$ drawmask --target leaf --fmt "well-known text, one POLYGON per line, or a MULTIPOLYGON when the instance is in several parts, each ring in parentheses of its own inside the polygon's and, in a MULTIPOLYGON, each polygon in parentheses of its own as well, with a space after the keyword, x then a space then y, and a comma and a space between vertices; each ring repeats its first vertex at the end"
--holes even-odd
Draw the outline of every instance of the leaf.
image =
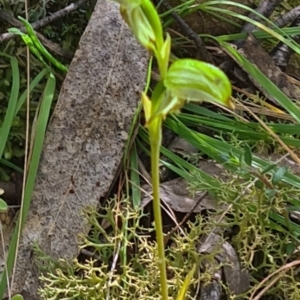
POLYGON ((137 152, 136 143, 134 143, 132 149, 130 160, 130 171, 131 185, 132 197, 132 201, 134 209, 138 209, 141 205, 141 196, 140 179, 140 175, 138 169, 138 154, 137 152))
POLYGON ((244 159, 247 165, 251 166, 252 162, 252 152, 250 147, 248 147, 250 146, 246 144, 244 147, 245 148, 244 153, 244 159))
POLYGON ((261 87, 269 98, 270 96, 277 101, 275 102, 277 103, 287 110, 290 115, 300 124, 300 109, 289 97, 285 95, 283 91, 277 86, 268 78, 254 65, 236 50, 232 47, 226 43, 220 41, 220 44, 227 54, 231 56, 247 73, 251 78, 255 78, 257 82, 259 82, 261 87))
POLYGON ((215 103, 234 108, 234 106, 230 99, 231 95, 231 84, 225 73, 218 68, 210 64, 192 59, 181 59, 174 62, 169 69, 163 81, 166 88, 167 89, 166 96, 162 102, 156 114, 161 114, 165 116, 170 112, 176 112, 187 102, 191 101, 200 102, 205 101, 215 103))
POLYGON ((20 30, 21 29, 15 28, 10 28, 9 27, 8 32, 11 33, 22 36, 25 35, 27 35, 20 30))
POLYGON ((12 123, 15 116, 15 112, 17 104, 19 91, 20 81, 18 63, 17 59, 11 56, 10 61, 12 73, 12 83, 10 96, 7 109, 4 120, 0 129, 0 157, 1 159, 5 148, 12 123))
MULTIPOLYGON (((238 166, 235 162, 229 164, 228 158, 232 152, 234 156, 239 157, 242 153, 241 149, 234 146, 225 142, 200 133, 194 130, 187 128, 179 119, 174 116, 171 118, 167 119, 165 123, 167 127, 196 147, 201 151, 206 154, 213 159, 220 163, 227 162, 226 167, 235 171, 238 166)), ((296 188, 300 188, 300 177, 288 172, 282 177, 282 181, 296 188)), ((259 169, 264 170, 272 164, 273 167, 274 163, 264 160, 253 154, 252 161, 252 167, 259 169)), ((274 171, 272 166, 266 173, 273 175, 274 171)))
POLYGON ((149 122, 151 116, 151 112, 152 104, 150 100, 147 95, 143 92, 142 93, 142 101, 144 112, 146 124, 149 122))
POLYGON ((7 212, 8 208, 8 206, 6 202, 1 198, 0 199, 0 213, 7 212))
POLYGON ((196 268, 196 264, 194 264, 192 269, 188 274, 186 277, 177 297, 176 300, 182 300, 186 299, 185 296, 191 280, 195 272, 196 268))
POLYGON ((261 174, 265 174, 275 169, 277 166, 276 164, 271 164, 267 166, 261 171, 261 174))
POLYGON ((67 74, 68 70, 68 69, 52 56, 43 45, 38 38, 34 30, 29 22, 25 19, 19 16, 19 20, 23 23, 27 31, 27 35, 22 36, 23 40, 28 45, 30 49, 37 57, 42 63, 44 65, 47 67, 47 65, 44 60, 42 56, 43 56, 59 69, 67 74))
POLYGON ((123 18, 130 28, 138 41, 147 49, 156 53, 156 49, 161 49, 163 44, 163 33, 161 23, 158 15, 154 6, 150 0, 137 0, 133 1, 127 0, 117 0, 116 2, 120 3, 120 11, 123 18))
POLYGON ((160 74, 161 79, 164 78, 165 74, 161 72, 163 71, 167 71, 168 69, 170 55, 171 49, 171 38, 169 34, 167 32, 166 35, 166 39, 162 47, 159 51, 159 57, 157 58, 160 63, 161 63, 160 74))
POLYGON ((287 167, 279 167, 275 172, 273 175, 272 180, 272 184, 275 185, 279 183, 283 178, 284 176, 287 172, 287 167))
MULTIPOLYGON (((44 77, 49 74, 49 70, 45 68, 31 81, 29 88, 29 90, 30 94, 33 90, 44 77)), ((17 106, 16 109, 15 115, 17 115, 19 111, 24 104, 27 97, 27 88, 22 94, 18 100, 17 106)))
POLYGON ((22 210, 20 213, 22 216, 21 220, 19 217, 13 233, 9 247, 6 264, 7 268, 1 273, 0 284, 0 299, 2 299, 6 289, 7 283, 7 272, 10 277, 14 265, 14 261, 16 253, 19 235, 19 228, 22 230, 26 220, 28 214, 30 203, 38 169, 40 159, 47 126, 49 118, 51 107, 52 102, 55 92, 56 81, 54 75, 50 73, 43 95, 41 105, 38 116, 36 126, 36 133, 32 151, 31 159, 29 163, 29 167, 27 179, 25 186, 24 196, 22 210))
POLYGON ((293 243, 288 243, 290 244, 287 244, 286 248, 286 252, 289 256, 293 254, 297 247, 298 246, 293 243))
POLYGON ((24 300, 23 296, 19 294, 14 295, 11 299, 12 300, 24 300))
POLYGON ((274 23, 264 16, 251 8, 235 1, 226 1, 222 0, 222 5, 239 7, 257 16, 262 20, 269 24, 270 28, 260 22, 246 16, 230 10, 227 8, 223 9, 215 5, 220 5, 220 1, 208 1, 204 3, 204 5, 199 4, 203 8, 202 10, 208 13, 215 12, 213 15, 218 17, 223 14, 229 14, 230 16, 238 18, 242 20, 247 23, 250 23, 261 29, 279 41, 285 44, 292 49, 295 53, 300 54, 300 49, 293 39, 284 37, 286 36, 285 32, 274 23))

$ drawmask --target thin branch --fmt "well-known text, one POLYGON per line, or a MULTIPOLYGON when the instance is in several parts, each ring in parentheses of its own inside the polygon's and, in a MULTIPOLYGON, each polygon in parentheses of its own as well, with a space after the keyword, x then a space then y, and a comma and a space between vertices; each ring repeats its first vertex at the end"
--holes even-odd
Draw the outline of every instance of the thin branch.
MULTIPOLYGON (((272 14, 275 9, 276 6, 282 2, 282 0, 265 0, 260 3, 260 4, 255 11, 260 14, 267 18, 272 14)), ((249 33, 253 32, 256 28, 255 24, 250 23, 246 23, 243 27, 241 31, 242 32, 249 33)), ((252 20, 259 21, 261 20, 260 16, 254 13, 250 13, 248 17, 252 19, 252 20)), ((240 40, 235 42, 235 44, 237 48, 241 48, 244 42, 244 40, 240 40)))
MULTIPOLYGON (((275 64, 283 70, 285 70, 289 61, 290 58, 294 51, 288 46, 281 42, 276 45, 276 46, 271 52, 270 54, 275 64)), ((300 17, 298 17, 291 25, 290 27, 300 27, 300 17)), ((300 44, 300 35, 297 35, 293 37, 296 42, 300 44)))
POLYGON ((195 203, 190 212, 188 212, 180 222, 180 223, 175 226, 168 234, 168 236, 167 234, 164 239, 165 247, 170 238, 175 232, 178 228, 182 226, 189 218, 197 207, 198 207, 201 202, 208 194, 208 193, 206 190, 199 198, 195 203))
POLYGON ((287 13, 283 16, 281 16, 273 23, 277 26, 281 28, 296 20, 300 15, 300 6, 298 6, 287 13))
MULTIPOLYGON (((277 6, 283 1, 281 0, 264 0, 255 11, 260 14, 267 18, 272 14, 276 7, 277 6)), ((242 31, 243 32, 249 33, 255 30, 255 25, 252 24, 252 23, 248 23, 243 26, 242 31)), ((248 17, 252 19, 253 20, 258 21, 260 20, 260 16, 256 14, 252 13, 250 13, 248 17)))
MULTIPOLYGON (((184 34, 190 38, 194 43, 196 47, 198 53, 197 54, 197 58, 210 63, 214 63, 209 53, 206 48, 204 43, 201 37, 179 16, 176 12, 172 11, 171 14, 172 16, 180 26, 184 34)), ((173 9, 171 5, 165 0, 164 0, 162 4, 167 10, 171 10, 173 9)))
MULTIPOLYGON (((37 36, 44 46, 50 50, 52 52, 60 56, 68 59, 72 59, 74 55, 75 54, 71 51, 65 50, 62 48, 57 44, 51 41, 46 38, 41 34, 37 32, 37 36)), ((19 28, 23 26, 22 22, 8 14, 0 8, 0 20, 6 21, 6 22, 15 27, 19 28)), ((7 33, 4 34, 7 35, 7 33)))
MULTIPOLYGON (((31 25, 35 30, 45 26, 49 24, 55 20, 61 18, 65 16, 71 12, 77 9, 85 3, 88 1, 86 0, 80 0, 75 3, 73 3, 66 7, 58 11, 47 17, 33 23, 31 25)), ((5 33, 1 35, 0 36, 0 43, 11 39, 15 37, 15 34, 9 33, 5 33)), ((23 27, 19 28, 22 32, 26 32, 25 26, 21 26, 23 27)))
MULTIPOLYGON (((276 7, 277 6, 283 1, 281 0, 265 0, 260 3, 260 4, 255 11, 267 18, 271 15, 276 7)), ((235 62, 232 60, 229 60, 225 61, 219 66, 223 71, 227 72, 235 66, 235 62)), ((242 27, 242 32, 249 33, 253 32, 255 30, 256 26, 251 23, 247 23, 242 27)), ((250 13, 249 16, 252 20, 259 21, 260 17, 254 13, 250 13)), ((237 47, 237 48, 241 48, 243 45, 245 41, 243 40, 239 40, 234 43, 237 47)))

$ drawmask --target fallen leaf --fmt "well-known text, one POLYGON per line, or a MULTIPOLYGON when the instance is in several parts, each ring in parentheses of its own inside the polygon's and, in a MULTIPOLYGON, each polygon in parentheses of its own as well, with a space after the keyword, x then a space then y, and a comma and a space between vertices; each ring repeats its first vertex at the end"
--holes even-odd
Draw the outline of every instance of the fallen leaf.
POLYGON ((225 278, 229 291, 233 294, 237 295, 242 293, 246 291, 250 288, 250 280, 248 272, 242 268, 238 257, 233 247, 219 235, 212 232, 207 237, 202 237, 200 242, 198 246, 198 251, 200 254, 205 253, 209 254, 215 252, 217 253, 215 257, 216 260, 223 265, 222 269, 224 273, 225 278))

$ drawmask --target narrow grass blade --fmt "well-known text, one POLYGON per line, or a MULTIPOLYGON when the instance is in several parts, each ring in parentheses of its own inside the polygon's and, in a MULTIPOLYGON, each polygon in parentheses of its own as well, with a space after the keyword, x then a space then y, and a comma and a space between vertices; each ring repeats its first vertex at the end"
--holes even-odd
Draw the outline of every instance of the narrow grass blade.
POLYGON ((9 161, 8 161, 4 159, 0 159, 0 164, 1 164, 11 169, 17 171, 15 172, 23 173, 23 169, 22 169, 9 161))
POLYGON ((292 117, 300 124, 300 110, 298 106, 292 102, 290 98, 285 95, 280 89, 255 66, 251 63, 228 44, 223 42, 219 42, 223 48, 251 77, 256 79, 267 93, 267 95, 271 95, 283 108, 287 110, 292 117))
MULTIPOLYGON (((235 33, 237 34, 232 34, 216 36, 215 38, 219 41, 228 42, 240 40, 244 40, 248 37, 247 33, 235 33)), ((290 38, 290 39, 294 36, 300 34, 300 28, 298 27, 288 27, 290 28, 286 28, 278 29, 274 28, 273 31, 278 34, 282 33, 285 36, 290 38)), ((255 38, 259 40, 271 38, 274 36, 268 32, 261 30, 257 30, 251 33, 255 36, 255 38)), ((173 38, 172 42, 176 45, 184 45, 190 43, 189 41, 188 41, 184 38, 179 37, 177 38, 173 38)), ((211 40, 212 36, 208 34, 199 34, 200 37, 204 39, 207 38, 211 40)), ((219 14, 218 17, 220 18, 219 14)))
MULTIPOLYGON (((195 182, 195 177, 203 179, 203 183, 209 186, 220 187, 220 182, 215 178, 211 176, 182 158, 163 147, 161 147, 161 153, 168 158, 172 162, 161 161, 162 164, 184 179, 191 183, 195 182)), ((300 226, 293 222, 290 222, 289 230, 285 228, 287 226, 285 218, 275 212, 271 212, 269 215, 270 220, 266 224, 267 227, 291 236, 294 240, 298 237, 298 233, 300 229, 300 226)), ((212 144, 212 147, 216 147, 219 154, 217 161, 223 163, 227 161, 222 159, 225 157, 229 157, 230 153, 239 158, 243 151, 221 141, 199 134, 203 138, 207 137, 207 143, 204 145, 212 144)), ((192 129, 186 128, 186 131, 182 129, 173 130, 178 134, 194 145, 200 150, 212 157, 210 151, 205 152, 205 147, 202 147, 200 140, 196 139, 192 136, 189 136, 189 132, 192 129)), ((149 151, 145 146, 148 141, 147 133, 141 126, 139 134, 141 141, 137 141, 139 148, 149 155, 149 151)), ((299 188, 300 177, 289 173, 286 173, 283 178, 282 181, 299 188)), ((259 169, 263 169, 273 164, 273 163, 265 161, 254 156, 253 157, 253 165, 259 169)), ((300 206, 300 201, 292 200, 291 205, 300 206)), ((174 125, 181 124, 179 120, 172 124, 174 125)), ((249 208, 250 211, 255 211, 255 206, 249 208)), ((176 127, 171 126, 167 126, 171 130, 176 127)), ((271 170, 274 172, 278 169, 276 167, 271 170)), ((168 118, 167 125, 169 125, 169 120, 168 118)), ((227 163, 224 167, 228 167, 227 163)))
POLYGON ((256 11, 242 4, 236 2, 230 1, 222 1, 222 4, 225 5, 234 6, 242 8, 260 17, 264 21, 274 28, 267 27, 261 23, 250 18, 244 15, 236 13, 227 9, 223 9, 216 6, 221 3, 218 1, 208 1, 204 3, 199 5, 198 8, 206 12, 214 14, 214 16, 218 17, 222 17, 225 15, 230 15, 237 18, 242 20, 248 23, 250 23, 265 31, 278 40, 282 42, 291 48, 295 53, 300 54, 300 48, 298 44, 294 40, 289 37, 285 38, 285 33, 272 22, 267 18, 260 14, 256 11), (277 29, 280 33, 274 32, 273 28, 277 29))
MULTIPOLYGON (((238 33, 236 34, 224 35, 215 37, 219 40, 226 42, 240 40, 244 40, 248 37, 247 33, 238 33)), ((300 33, 300 28, 298 27, 292 27, 288 28, 278 29, 273 29, 274 31, 275 32, 279 34, 283 32, 286 36, 292 37, 294 35, 299 35, 300 33)), ((269 33, 262 30, 258 30, 254 32, 253 33, 254 37, 258 39, 265 39, 273 37, 269 33)), ((200 35, 201 37, 205 37, 207 35, 200 35)))
POLYGON ((134 209, 138 209, 140 207, 141 203, 141 193, 140 182, 140 178, 138 170, 138 156, 136 147, 136 143, 133 144, 130 160, 130 170, 131 186, 131 190, 132 202, 134 209))
POLYGON ((177 297, 176 300, 184 300, 186 299, 186 295, 188 288, 196 270, 197 265, 195 264, 194 263, 192 270, 190 270, 190 271, 186 277, 177 297))
POLYGON ((178 115, 178 119, 182 121, 185 124, 191 126, 199 125, 205 127, 210 128, 217 131, 222 131, 222 133, 230 132, 240 136, 238 137, 242 140, 251 140, 255 141, 260 140, 265 140, 269 138, 269 134, 263 131, 259 124, 255 123, 244 123, 239 121, 231 120, 231 122, 213 119, 211 118, 194 115, 187 114, 181 113, 183 114, 178 115))
MULTIPOLYGON (((269 134, 259 123, 251 122, 243 122, 239 120, 231 119, 221 114, 213 112, 205 108, 192 104, 187 105, 184 109, 193 113, 182 113, 177 116, 178 119, 188 127, 199 126, 214 130, 221 135, 234 135, 241 141, 255 142, 260 141, 264 141, 268 143, 274 139, 269 134)), ((279 135, 281 139, 286 145, 294 147, 300 147, 300 139, 294 136, 296 132, 300 132, 300 125, 296 124, 283 124, 265 123, 269 128, 279 135)))
MULTIPOLYGON (((49 69, 44 68, 33 80, 32 80, 30 84, 29 90, 30 94, 32 91, 44 77, 48 74, 49 74, 49 69)), ((22 94, 18 100, 18 101, 15 113, 17 116, 17 114, 23 105, 26 99, 27 95, 27 88, 22 94)))
POLYGON ((18 63, 17 59, 11 56, 10 61, 12 72, 12 83, 11 92, 8 104, 8 107, 5 116, 4 121, 1 127, 0 134, 0 158, 2 157, 3 153, 11 127, 13 120, 15 116, 15 113, 18 97, 20 82, 18 63))
MULTIPOLYGON (((240 162, 239 159, 243 153, 243 150, 236 147, 225 142, 208 136, 195 131, 187 127, 176 117, 172 116, 172 117, 167 119, 165 123, 166 123, 167 127, 196 147, 201 151, 206 154, 213 159, 220 163, 224 164, 225 167, 233 171, 237 170, 240 166, 240 162)), ((282 177, 282 182, 289 184, 297 188, 300 188, 300 177, 288 172, 282 177)), ((253 156, 252 167, 256 168, 259 170, 263 170, 273 164, 254 155, 253 156)), ((270 174, 273 174, 276 170, 276 168, 269 171, 270 174)))
MULTIPOLYGON (((272 211, 271 210, 268 217, 275 222, 276 225, 282 225, 277 227, 282 228, 281 229, 282 232, 283 227, 281 226, 287 226, 286 221, 286 219, 282 216, 272 211)), ((297 223, 293 222, 290 222, 289 224, 290 230, 293 232, 290 232, 296 240, 297 239, 300 237, 300 227, 297 223)), ((275 229, 278 230, 277 228, 275 229)), ((300 240, 298 240, 299 241, 300 243, 300 240)), ((286 230, 285 232, 287 232, 286 230)))

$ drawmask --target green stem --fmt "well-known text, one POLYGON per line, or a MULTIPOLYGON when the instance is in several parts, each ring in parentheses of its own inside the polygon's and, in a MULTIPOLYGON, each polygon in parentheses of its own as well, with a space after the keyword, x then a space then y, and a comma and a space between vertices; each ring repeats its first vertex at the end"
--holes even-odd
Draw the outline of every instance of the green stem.
POLYGON ((160 152, 161 140, 161 129, 162 121, 159 117, 155 120, 154 120, 149 129, 149 135, 151 147, 151 170, 152 178, 153 200, 153 204, 155 224, 156 236, 158 251, 158 263, 160 272, 160 276, 161 292, 162 300, 168 300, 168 289, 165 256, 164 241, 162 221, 161 211, 160 204, 160 190, 159 167, 160 152))

